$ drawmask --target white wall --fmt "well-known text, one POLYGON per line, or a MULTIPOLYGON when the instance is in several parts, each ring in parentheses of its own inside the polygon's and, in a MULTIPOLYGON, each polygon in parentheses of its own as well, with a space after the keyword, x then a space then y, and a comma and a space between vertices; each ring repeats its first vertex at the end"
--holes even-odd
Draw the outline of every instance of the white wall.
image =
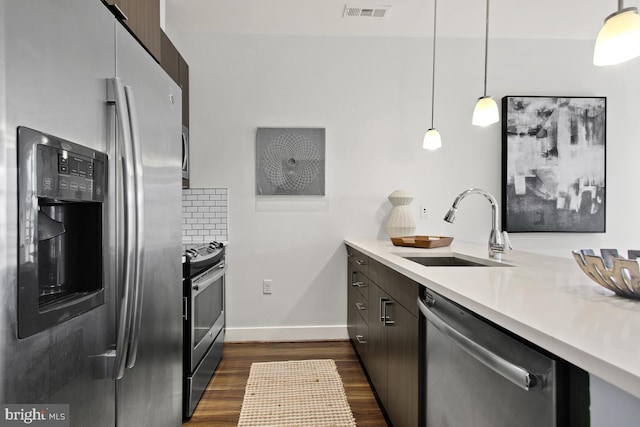
MULTIPOLYGON (((197 187, 220 186, 229 188, 229 265, 227 303, 228 335, 233 338, 234 328, 322 326, 326 337, 344 337, 346 320, 345 255, 342 242, 346 235, 377 235, 385 214, 390 208, 386 196, 398 187, 416 192, 424 186, 429 173, 423 166, 433 161, 412 139, 422 133, 428 104, 428 50, 422 40, 378 40, 374 43, 367 39, 230 36, 207 36, 188 34, 181 37, 181 48, 190 65, 191 99, 191 135, 192 185, 197 187), (317 126, 326 128, 326 198, 255 198, 255 133, 258 126, 317 126), (261 294, 262 279, 273 279, 273 293, 269 297, 261 294)), ((238 338, 263 338, 266 331, 245 333, 238 338)))

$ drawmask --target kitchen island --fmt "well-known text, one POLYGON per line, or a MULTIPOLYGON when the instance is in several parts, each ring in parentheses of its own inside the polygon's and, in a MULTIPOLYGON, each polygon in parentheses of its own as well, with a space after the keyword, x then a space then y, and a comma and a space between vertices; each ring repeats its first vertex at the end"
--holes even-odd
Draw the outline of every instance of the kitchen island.
POLYGON ((391 241, 362 238, 346 238, 346 244, 414 281, 435 291, 504 328, 633 395, 640 399, 640 302, 619 297, 599 286, 586 277, 573 260, 518 251, 505 253, 499 263, 488 258, 487 246, 456 241, 449 247, 425 249, 392 246, 391 241), (404 258, 414 256, 453 256, 496 265, 485 267, 427 267, 404 258))

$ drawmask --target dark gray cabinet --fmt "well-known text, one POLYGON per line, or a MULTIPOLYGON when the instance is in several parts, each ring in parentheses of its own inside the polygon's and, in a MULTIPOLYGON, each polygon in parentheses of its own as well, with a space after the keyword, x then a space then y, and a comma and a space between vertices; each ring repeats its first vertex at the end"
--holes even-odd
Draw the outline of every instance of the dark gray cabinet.
POLYGON ((370 355, 365 367, 374 386, 379 398, 387 410, 388 372, 387 366, 388 364, 387 328, 384 322, 391 322, 388 316, 383 316, 384 311, 390 302, 389 298, 377 285, 373 285, 370 290, 372 295, 371 301, 374 306, 369 315, 369 343, 370 355))
MULTIPOLYGON (((162 52, 160 64, 165 71, 182 89, 182 120, 183 130, 187 129, 187 134, 182 136, 188 138, 189 120, 189 66, 183 57, 171 41, 164 31, 161 31, 161 52, 162 52)), ((189 178, 183 176, 182 183, 182 188, 189 188, 189 178)), ((188 156, 188 148, 185 148, 183 140, 183 156, 188 156)), ((187 158, 187 165, 189 161, 187 158)))
POLYGON ((180 72, 180 60, 181 56, 179 52, 167 35, 164 31, 161 31, 161 58, 160 64, 167 74, 179 85, 181 85, 180 72))
POLYGON ((183 57, 179 53, 179 70, 180 86, 182 87, 183 97, 183 108, 182 115, 183 125, 188 128, 189 128, 189 87, 189 67, 187 63, 183 57))
POLYGON ((387 399, 385 407, 389 417, 395 426, 418 426, 419 399, 418 393, 419 381, 418 369, 419 359, 419 328, 418 319, 402 306, 394 302, 387 306, 388 317, 394 321, 393 327, 387 327, 387 399))
POLYGON ((160 63, 161 55, 161 39, 160 16, 160 0, 103 0, 114 13, 114 14, 123 24, 139 41, 150 53, 160 63))
POLYGON ((160 63, 163 68, 182 89, 182 99, 183 103, 182 118, 182 125, 189 128, 189 65, 164 31, 161 31, 161 45, 162 59, 160 63))
POLYGON ((417 305, 416 301, 419 294, 419 284, 352 248, 347 246, 348 260, 348 323, 349 335, 383 407, 393 425, 397 427, 414 427, 418 425, 418 402, 419 325, 417 305), (366 308, 362 311, 364 301, 357 299, 366 291, 366 308), (358 322, 366 324, 366 333, 358 329, 358 322), (366 344, 362 344, 357 336, 364 333, 366 344))

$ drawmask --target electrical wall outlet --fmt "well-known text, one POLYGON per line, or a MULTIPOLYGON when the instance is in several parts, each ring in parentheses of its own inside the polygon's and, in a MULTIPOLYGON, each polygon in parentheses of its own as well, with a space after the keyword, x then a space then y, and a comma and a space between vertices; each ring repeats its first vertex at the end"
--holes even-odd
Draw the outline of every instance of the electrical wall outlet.
POLYGON ((421 205, 420 208, 420 218, 425 219, 429 218, 428 217, 427 207, 425 205, 421 205))
POLYGON ((270 279, 264 279, 263 282, 263 294, 268 295, 272 293, 272 280, 270 279))

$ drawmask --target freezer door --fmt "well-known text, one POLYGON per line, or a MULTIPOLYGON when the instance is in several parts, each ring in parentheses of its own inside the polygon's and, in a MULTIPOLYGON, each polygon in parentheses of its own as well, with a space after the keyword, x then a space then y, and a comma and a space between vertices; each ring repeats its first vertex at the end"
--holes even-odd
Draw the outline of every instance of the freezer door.
MULTIPOLYGON (((26 126, 103 152, 107 152, 110 127, 107 119, 109 109, 105 103, 107 77, 112 76, 115 68, 114 19, 101 2, 81 0, 21 0, 0 2, 0 80, 1 110, 5 110, 0 122, 0 171, 1 175, 0 206, 0 284, 0 403, 69 404, 71 426, 113 426, 115 422, 115 382, 106 375, 103 354, 114 341, 115 312, 109 268, 110 258, 104 261, 105 304, 25 339, 17 339, 17 265, 19 244, 17 240, 18 214, 16 143, 18 126, 26 126)), ((105 250, 110 242, 105 236, 105 250)), ((20 249, 28 253, 29 249, 24 246, 20 249)))
POLYGON ((120 24, 116 26, 117 51, 117 74, 127 89, 127 98, 134 101, 135 110, 133 122, 137 121, 142 165, 143 214, 142 225, 144 233, 140 242, 142 270, 137 283, 138 291, 133 299, 142 301, 139 318, 132 321, 131 345, 123 378, 117 381, 117 412, 118 426, 177 426, 181 425, 182 361, 181 210, 181 90, 152 58, 128 33, 120 24), (139 324, 139 332, 134 328, 139 324))

